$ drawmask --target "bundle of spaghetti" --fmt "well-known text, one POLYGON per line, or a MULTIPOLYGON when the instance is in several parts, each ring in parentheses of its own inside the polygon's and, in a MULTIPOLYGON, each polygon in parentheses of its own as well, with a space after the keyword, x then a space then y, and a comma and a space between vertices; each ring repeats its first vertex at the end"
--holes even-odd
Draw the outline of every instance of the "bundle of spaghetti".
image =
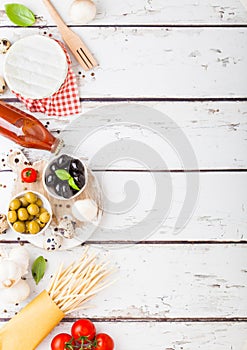
POLYGON ((71 263, 64 271, 63 268, 63 264, 61 264, 57 272, 53 277, 50 285, 47 290, 49 295, 56 305, 66 314, 83 308, 82 304, 89 300, 97 293, 106 287, 110 284, 104 281, 107 276, 112 272, 108 267, 108 262, 104 263, 97 263, 97 259, 96 254, 88 255, 86 251, 79 261, 71 263))
POLYGON ((51 280, 49 287, 41 293, 27 305, 0 330, 0 350, 16 349, 21 350, 34 350, 41 342, 62 319, 67 314, 77 310, 86 308, 85 303, 94 297, 97 293, 111 284, 113 282, 107 282, 106 279, 113 271, 108 266, 108 262, 99 262, 97 254, 89 254, 87 248, 79 260, 71 263, 67 268, 63 269, 63 264, 61 264, 51 280))

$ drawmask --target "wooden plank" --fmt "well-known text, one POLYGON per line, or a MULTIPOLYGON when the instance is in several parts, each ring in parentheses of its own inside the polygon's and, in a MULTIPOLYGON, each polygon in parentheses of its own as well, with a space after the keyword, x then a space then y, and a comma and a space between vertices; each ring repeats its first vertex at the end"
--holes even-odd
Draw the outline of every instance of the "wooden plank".
MULTIPOLYGON (((152 246, 140 245, 125 249, 116 249, 116 245, 109 249, 95 249, 99 256, 107 258, 117 270, 111 279, 117 279, 114 284, 96 296, 90 303, 91 307, 83 312, 74 312, 70 317, 80 317, 84 315, 91 318, 138 318, 145 319, 151 318, 155 320, 161 318, 192 318, 211 317, 216 318, 245 317, 247 309, 246 293, 247 285, 246 245, 235 245, 214 246, 210 245, 200 246, 160 245, 152 246)), ((65 265, 80 257, 83 251, 82 246, 65 252, 50 253, 33 247, 27 246, 31 256, 31 262, 38 256, 42 254, 48 261, 48 267, 44 278, 37 287, 31 276, 27 274, 27 280, 32 290, 30 300, 47 286, 51 276, 62 260, 65 265)), ((24 305, 7 306, 2 303, 0 317, 10 317, 24 305)), ((2 245, 2 249, 14 246, 2 245)))
MULTIPOLYGON (((89 240, 102 242, 113 241, 143 240, 168 242, 175 241, 235 241, 247 239, 246 220, 247 193, 245 188, 247 173, 200 173, 200 187, 198 200, 195 206, 195 210, 186 226, 178 234, 174 234, 176 222, 184 202, 186 187, 185 174, 171 173, 173 195, 168 216, 163 208, 166 202, 166 196, 162 194, 155 194, 160 182, 169 189, 169 174, 156 174, 132 172, 97 172, 96 175, 102 187, 104 195, 103 199, 105 211, 100 227, 89 240), (139 189, 132 199, 132 193, 126 192, 125 185, 131 180, 139 189), (151 209, 155 214, 146 222, 151 209), (163 205, 159 203, 160 196, 162 196, 163 205), (130 233, 129 228, 133 228, 134 232, 130 233)), ((0 173, 0 212, 6 212, 8 203, 11 197, 11 189, 13 185, 13 173, 0 173)), ((6 235, 0 236, 1 240, 16 240, 16 236, 10 231, 6 235)))
MULTIPOLYGON (((155 323, 146 321, 145 323, 127 322, 122 323, 118 322, 111 323, 107 322, 94 322, 97 332, 103 332, 108 334, 114 339, 115 343, 116 349, 121 350, 136 350, 137 346, 141 349, 146 349, 151 348, 154 350, 180 350, 181 346, 185 350, 197 350, 199 345, 201 350, 208 350, 209 346, 217 350, 246 350, 245 341, 246 341, 247 323, 236 323, 224 322, 219 324, 215 323, 155 323)), ((69 333, 73 322, 61 322, 41 344, 36 350, 46 350, 50 347, 50 343, 55 335, 59 333, 69 333)))
MULTIPOLYGON (((106 0, 103 2, 99 0, 95 0, 97 8, 97 15, 95 20, 89 24, 98 25, 147 24, 238 24, 246 23, 246 12, 240 0, 216 0, 212 1, 198 0, 168 0, 164 1, 160 0, 145 1, 139 0, 132 0, 119 3, 113 0, 106 0)), ((23 0, 22 3, 32 9, 38 18, 37 25, 54 24, 41 1, 34 4, 32 0, 23 0)), ((60 0, 53 0, 53 4, 55 5, 66 22, 72 24, 69 14, 69 7, 73 0, 67 1, 61 6, 60 0)), ((10 24, 2 9, 0 20, 1 25, 6 25, 10 24)), ((1 2, 4 4, 10 1, 4 0, 1 2)))
MULTIPOLYGON (((158 97, 163 98, 226 97, 246 97, 247 92, 246 85, 247 72, 246 67, 247 62, 246 51, 247 28, 156 28, 74 28, 76 33, 83 37, 101 65, 93 71, 82 74, 78 80, 80 87, 80 94, 81 98, 96 97, 158 97)), ((13 41, 27 35, 47 32, 47 29, 33 28, 23 30, 19 28, 2 28, 1 35, 13 41)), ((76 73, 83 72, 74 61, 73 66, 76 73)), ((54 37, 59 37, 56 28, 50 28, 54 37)), ((6 92, 5 97, 11 97, 10 92, 6 92)), ((1 56, 0 67, 3 59, 1 56)))
MULTIPOLYGON (((245 343, 246 339, 247 323, 239 324, 226 322, 221 324, 213 323, 147 323, 131 323, 127 322, 123 323, 118 322, 114 323, 103 322, 103 323, 95 322, 97 332, 105 332, 112 336, 115 342, 116 349, 121 350, 151 349, 156 350, 164 349, 165 350, 197 350, 199 345, 200 350, 207 350, 212 347, 215 350, 246 350, 245 343)), ((71 323, 63 322, 55 329, 36 350, 45 350, 49 348, 49 345, 53 337, 60 332, 65 332, 70 333, 71 323)))
MULTIPOLYGON (((197 159, 199 169, 243 169, 247 168, 246 139, 245 135, 246 125, 247 102, 144 102, 136 103, 137 106, 150 107, 150 120, 148 127, 142 127, 122 126, 120 122, 127 122, 127 116, 121 116, 118 111, 129 103, 120 103, 83 102, 82 106, 84 115, 79 117, 83 120, 83 129, 88 136, 86 142, 81 144, 81 152, 92 160, 91 164, 94 169, 104 169, 107 163, 107 169, 141 169, 146 168, 141 164, 127 159, 108 165, 108 159, 113 157, 117 149, 113 147, 101 157, 93 157, 96 151, 112 142, 124 142, 128 136, 150 147, 157 152, 170 169, 177 170, 185 169, 173 147, 167 142, 175 132, 182 130, 189 141, 197 159), (164 114, 164 120, 158 123, 166 140, 154 133, 156 129, 156 120, 152 116, 151 112, 153 108, 164 114), (107 106, 111 109, 112 115, 105 111, 101 112, 98 108, 107 106), (165 115, 175 122, 176 126, 167 123, 165 115)), ((49 118, 38 112, 36 116, 43 121, 54 134, 59 137, 64 136, 56 132, 68 127, 68 133, 77 132, 76 127, 69 126, 69 122, 76 118, 49 118)), ((11 148, 16 147, 15 144, 0 136, 0 154, 6 153, 11 148)), ((25 152, 32 161, 43 157, 44 153, 26 149, 25 152)), ((165 167, 155 158, 148 164, 151 169, 161 170, 165 167)), ((19 108, 24 109, 23 104, 13 103, 19 108)), ((119 155, 115 155, 116 160, 119 155)))

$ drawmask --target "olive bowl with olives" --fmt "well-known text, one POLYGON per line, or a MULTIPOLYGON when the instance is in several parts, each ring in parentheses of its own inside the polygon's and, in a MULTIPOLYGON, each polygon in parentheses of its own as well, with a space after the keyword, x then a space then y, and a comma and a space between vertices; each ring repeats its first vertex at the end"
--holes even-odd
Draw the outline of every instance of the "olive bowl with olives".
POLYGON ((87 184, 88 176, 87 169, 84 163, 78 158, 74 156, 66 154, 62 154, 56 157, 55 157, 49 162, 44 170, 43 175, 43 183, 45 188, 49 195, 50 195, 57 199, 64 200, 68 200, 72 199, 76 197, 83 192, 87 184))
POLYGON ((50 224, 52 219, 52 211, 50 203, 47 198, 43 195, 35 191, 23 191, 14 196, 11 200, 8 205, 8 209, 7 220, 9 225, 15 233, 23 236, 29 234, 35 236, 42 234, 46 230, 50 224))

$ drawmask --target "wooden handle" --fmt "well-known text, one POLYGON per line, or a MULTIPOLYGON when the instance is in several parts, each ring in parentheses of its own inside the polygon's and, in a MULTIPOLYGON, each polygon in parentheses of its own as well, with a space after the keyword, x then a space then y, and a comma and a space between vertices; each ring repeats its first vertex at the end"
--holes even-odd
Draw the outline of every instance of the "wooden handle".
POLYGON ((62 30, 69 28, 67 26, 60 16, 57 11, 51 3, 50 0, 43 0, 43 2, 46 6, 50 14, 57 25, 62 30))

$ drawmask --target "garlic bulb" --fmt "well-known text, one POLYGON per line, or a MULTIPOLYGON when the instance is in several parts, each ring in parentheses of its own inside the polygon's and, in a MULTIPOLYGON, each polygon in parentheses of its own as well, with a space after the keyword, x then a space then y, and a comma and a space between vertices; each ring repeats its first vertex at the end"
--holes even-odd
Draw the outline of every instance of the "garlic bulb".
POLYGON ((22 276, 26 274, 28 271, 29 259, 29 255, 28 250, 21 246, 19 247, 14 248, 10 251, 9 258, 12 262, 13 261, 18 264, 21 268, 21 270, 22 276))
POLYGON ((84 24, 88 23, 95 18, 96 14, 96 7, 93 1, 89 0, 76 0, 71 4, 69 13, 72 21, 77 24, 84 24))
POLYGON ((22 275, 22 270, 20 266, 18 266, 18 264, 13 261, 9 260, 5 259, 7 260, 2 260, 0 263, 0 288, 6 288, 8 289, 18 282, 21 279, 22 275))
POLYGON ((4 303, 12 304, 19 303, 26 299, 29 295, 30 293, 30 289, 29 285, 25 281, 21 279, 19 282, 10 288, 5 288, 0 290, 0 297, 1 303, 6 304, 4 303))

